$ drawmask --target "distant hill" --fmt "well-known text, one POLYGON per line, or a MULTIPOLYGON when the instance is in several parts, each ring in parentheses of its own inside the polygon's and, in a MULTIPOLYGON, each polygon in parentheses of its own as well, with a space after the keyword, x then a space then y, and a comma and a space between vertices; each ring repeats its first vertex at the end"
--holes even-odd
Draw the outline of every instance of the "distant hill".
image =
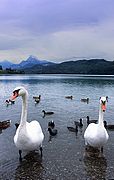
POLYGON ((1 62, 0 63, 0 67, 1 65, 3 69, 10 68, 12 68, 10 67, 14 64, 10 62, 11 61, 5 60, 1 62))
POLYGON ((1 65, 3 69, 6 68, 11 68, 11 70, 17 70, 18 72, 22 72, 28 74, 89 74, 110 75, 114 75, 114 61, 108 61, 103 59, 99 59, 81 60, 71 61, 67 61, 60 63, 53 63, 49 61, 45 60, 40 60, 33 56, 30 56, 27 60, 23 60, 22 62, 18 64, 14 64, 8 61, 3 61, 0 63, 0 67, 1 65))
POLYGON ((31 68, 33 66, 37 65, 41 65, 45 66, 51 64, 55 64, 49 61, 43 60, 39 60, 34 56, 31 55, 27 60, 23 60, 22 62, 18 64, 14 64, 9 61, 5 60, 5 61, 0 62, 0 64, 4 70, 5 69, 8 68, 21 70, 22 69, 31 68))
POLYGON ((30 68, 23 69, 25 73, 40 74, 95 74, 104 75, 102 74, 111 75, 109 74, 114 75, 114 61, 107 61, 103 59, 93 59, 89 60, 85 60, 71 61, 64 62, 57 64, 53 64, 45 66, 39 65, 33 66, 31 70, 30 68))
POLYGON ((26 60, 24 60, 20 63, 16 65, 14 65, 10 68, 17 69, 23 69, 30 68, 34 66, 39 65, 45 66, 51 64, 55 64, 49 61, 43 60, 38 60, 35 56, 31 56, 26 60))

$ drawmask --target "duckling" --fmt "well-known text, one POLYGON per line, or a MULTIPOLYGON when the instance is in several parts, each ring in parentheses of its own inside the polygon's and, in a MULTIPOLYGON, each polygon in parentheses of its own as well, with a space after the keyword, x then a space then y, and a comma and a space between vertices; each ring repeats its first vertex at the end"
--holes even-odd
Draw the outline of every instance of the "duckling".
POLYGON ((53 129, 55 126, 55 124, 53 120, 48 123, 48 127, 51 127, 53 129))
POLYGON ((11 123, 11 120, 7 120, 3 121, 0 121, 0 127, 1 129, 5 129, 9 127, 11 123))
POLYGON ((41 99, 41 95, 37 96, 33 96, 33 99, 41 99))
POLYGON ((13 104, 16 102, 13 100, 9 99, 9 103, 10 101, 12 105, 13 104))
POLYGON ((35 101, 34 99, 35 103, 39 103, 40 101, 40 99, 35 99, 35 101))
POLYGON ((81 100, 82 102, 86 102, 88 105, 89 101, 89 98, 82 98, 81 100))
POLYGON ((74 124, 77 126, 75 127, 71 127, 67 126, 67 129, 72 132, 78 132, 78 125, 74 124))
POLYGON ((78 123, 78 121, 74 121, 74 124, 78 126, 79 127, 83 127, 83 122, 82 124, 83 119, 81 117, 78 123))
POLYGON ((45 114, 44 115, 43 117, 45 117, 45 115, 51 115, 55 113, 51 111, 47 112, 44 110, 41 111, 45 114))
POLYGON ((9 99, 8 101, 8 98, 5 102, 7 106, 10 105, 11 105, 15 103, 15 101, 9 99))
POLYGON ((52 136, 58 135, 56 134, 58 133, 57 129, 53 129, 50 127, 48 127, 49 134, 52 136))
POLYGON ((114 130, 114 124, 107 124, 107 121, 104 121, 104 127, 109 130, 114 130))
POLYGON ((39 103, 41 99, 41 95, 37 96, 33 96, 33 98, 35 102, 35 103, 39 103))
POLYGON ((64 98, 71 99, 72 101, 73 97, 72 94, 71 96, 67 96, 64 98))
POLYGON ((9 100, 6 100, 5 102, 7 106, 10 104, 12 103, 9 103, 9 100))
POLYGON ((91 120, 90 120, 89 116, 85 117, 87 118, 87 125, 89 125, 91 123, 97 123, 99 121, 97 120, 93 120, 95 119, 91 120))

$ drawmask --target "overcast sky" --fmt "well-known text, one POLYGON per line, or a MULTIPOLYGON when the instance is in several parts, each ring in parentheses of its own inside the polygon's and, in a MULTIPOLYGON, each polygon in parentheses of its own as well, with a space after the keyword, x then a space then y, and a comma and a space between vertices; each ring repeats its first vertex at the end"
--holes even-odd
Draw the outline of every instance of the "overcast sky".
POLYGON ((19 62, 24 59, 27 59, 29 55, 33 55, 40 59, 45 59, 58 62, 76 57, 78 59, 89 58, 104 58, 108 60, 114 60, 114 0, 0 0, 0 61, 5 60, 9 60, 13 62, 19 62))

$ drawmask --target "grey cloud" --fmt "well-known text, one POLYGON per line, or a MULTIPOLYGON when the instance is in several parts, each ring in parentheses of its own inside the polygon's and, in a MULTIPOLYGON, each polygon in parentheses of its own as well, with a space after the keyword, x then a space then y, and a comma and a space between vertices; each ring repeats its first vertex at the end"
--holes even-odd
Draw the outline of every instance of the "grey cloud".
POLYGON ((25 55, 33 54, 41 58, 53 58, 75 56, 87 56, 85 57, 100 56, 113 57, 113 51, 111 47, 114 47, 113 43, 114 31, 112 31, 113 27, 114 9, 114 0, 1 0, 0 3, 0 57, 6 57, 6 50, 7 52, 7 57, 15 59, 17 55, 24 58, 25 55), (106 23, 111 20, 111 24, 106 23), (104 23, 101 27, 100 25, 104 23), (88 30, 86 33, 86 28, 88 30))
POLYGON ((112 17, 113 13, 114 1, 112 0, 93 0, 95 1, 89 0, 31 0, 16 0, 18 1, 12 0, 2 0, 1 3, 5 3, 4 8, 1 6, 2 7, 0 13, 0 20, 2 21, 6 21, 10 22, 10 25, 25 29, 26 30, 30 32, 33 32, 37 34, 42 33, 46 33, 55 32, 59 31, 73 28, 77 28, 79 26, 88 24, 89 25, 98 23, 109 16, 109 13, 112 17))

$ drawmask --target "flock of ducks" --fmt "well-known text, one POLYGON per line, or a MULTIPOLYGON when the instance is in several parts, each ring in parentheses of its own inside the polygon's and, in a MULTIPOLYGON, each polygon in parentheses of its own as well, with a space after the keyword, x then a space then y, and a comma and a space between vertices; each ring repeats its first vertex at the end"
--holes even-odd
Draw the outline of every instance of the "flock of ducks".
MULTIPOLYGON (((16 128, 16 132, 14 138, 14 142, 19 151, 19 155, 20 161, 22 158, 22 151, 27 151, 40 150, 42 157, 42 144, 44 139, 44 135, 41 127, 38 121, 35 120, 30 122, 27 122, 27 108, 28 94, 27 90, 23 87, 16 87, 13 92, 13 94, 9 100, 10 102, 14 101, 17 97, 22 97, 22 108, 21 119, 19 124, 17 123, 15 124, 16 128)), ((103 116, 106 109, 106 106, 108 99, 107 97, 102 97, 100 98, 99 107, 99 117, 98 121, 96 120, 90 120, 88 115, 87 118, 87 127, 84 133, 85 145, 97 148, 100 148, 102 152, 103 151, 103 147, 106 142, 108 141, 109 137, 108 132, 107 134, 107 129, 113 129, 114 125, 108 125, 106 121, 103 122, 103 116)), ((48 124, 48 129, 50 136, 56 136, 58 132, 56 128, 55 129, 55 125, 54 121, 50 121, 48 124)), ((67 127, 69 131, 76 132, 78 132, 78 127, 82 128, 83 126, 83 120, 81 117, 79 121, 74 121, 75 127, 67 127)), ((33 99, 34 99, 36 103, 39 103, 41 99, 41 95, 37 96, 34 96, 33 99)), ((53 114, 55 112, 47 112, 43 110, 44 116, 53 114)), ((7 125, 10 124, 10 120, 5 122, 0 122, 0 127, 6 123, 7 125)), ((71 99, 72 101, 73 96, 66 96, 67 99, 71 99)), ((87 97, 86 102, 88 102, 88 98, 87 97)), ((84 102, 86 101, 83 98, 84 102)))

